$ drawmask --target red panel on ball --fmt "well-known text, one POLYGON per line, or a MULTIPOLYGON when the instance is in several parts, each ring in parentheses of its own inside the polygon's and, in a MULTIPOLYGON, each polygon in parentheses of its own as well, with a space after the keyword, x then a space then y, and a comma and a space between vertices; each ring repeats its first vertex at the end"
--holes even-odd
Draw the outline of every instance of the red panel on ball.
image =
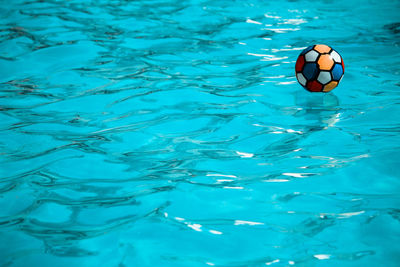
POLYGON ((305 62, 304 60, 304 56, 302 55, 300 55, 297 60, 295 67, 296 72, 301 72, 301 71, 303 67, 305 62))
POLYGON ((315 80, 310 82, 306 86, 308 90, 314 92, 318 92, 322 91, 323 84, 322 86, 322 84, 315 80))
POLYGON ((345 69, 343 59, 341 59, 341 63, 343 70, 343 75, 345 71, 345 69))

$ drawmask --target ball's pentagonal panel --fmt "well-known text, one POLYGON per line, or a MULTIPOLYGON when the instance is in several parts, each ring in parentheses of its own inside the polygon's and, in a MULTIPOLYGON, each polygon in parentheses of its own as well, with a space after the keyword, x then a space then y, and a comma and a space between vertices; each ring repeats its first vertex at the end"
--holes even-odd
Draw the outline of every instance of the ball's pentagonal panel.
POLYGON ((313 49, 314 45, 312 45, 308 47, 301 52, 301 55, 303 55, 312 49, 313 49))
POLYGON ((302 73, 297 73, 296 75, 297 79, 302 86, 305 86, 307 81, 305 77, 304 77, 302 73))
POLYGON ((331 49, 329 46, 321 44, 319 44, 315 46, 314 49, 315 50, 318 52, 322 54, 323 53, 329 53, 331 49))
POLYGON ((322 91, 323 85, 316 80, 312 80, 314 81, 308 82, 307 87, 308 90, 314 92, 318 92, 322 91))
POLYGON ((339 81, 343 74, 343 68, 341 64, 335 64, 335 65, 332 71, 333 80, 338 81, 339 81))
POLYGON ((331 58, 337 63, 341 63, 341 58, 339 54, 334 50, 330 53, 331 58))
POLYGON ((317 77, 318 71, 319 71, 316 63, 306 63, 304 67, 303 72, 302 72, 304 76, 307 80, 310 80, 315 79, 316 75, 317 77))
POLYGON ((328 92, 335 88, 340 82, 344 73, 344 65, 343 60, 339 53, 327 45, 314 45, 308 47, 302 51, 297 60, 295 68, 297 81, 306 89, 311 92, 328 92))
POLYGON ((328 54, 322 54, 318 60, 318 64, 321 70, 330 70, 334 64, 334 62, 328 54))
POLYGON ((322 84, 326 84, 331 81, 331 75, 329 71, 321 71, 319 74, 318 78, 317 80, 322 84))
POLYGON ((336 81, 331 81, 331 82, 325 85, 323 89, 323 92, 328 92, 334 89, 338 84, 338 82, 336 81))
POLYGON ((307 62, 314 62, 316 61, 319 54, 316 51, 312 50, 310 51, 305 54, 305 58, 307 62))
POLYGON ((305 60, 304 61, 304 56, 302 55, 300 55, 297 60, 295 68, 296 72, 301 72, 304 66, 305 60))

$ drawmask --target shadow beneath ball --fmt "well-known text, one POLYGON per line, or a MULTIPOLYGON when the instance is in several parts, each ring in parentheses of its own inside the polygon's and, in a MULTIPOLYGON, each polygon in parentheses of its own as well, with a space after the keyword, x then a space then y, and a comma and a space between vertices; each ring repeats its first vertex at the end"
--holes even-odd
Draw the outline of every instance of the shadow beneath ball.
POLYGON ((338 120, 340 108, 340 104, 339 100, 335 94, 331 93, 311 93, 304 90, 298 90, 294 95, 295 99, 295 103, 299 109, 294 116, 301 117, 306 120, 311 122, 309 126, 313 127, 314 130, 321 129, 326 129, 326 128, 334 125, 338 120))

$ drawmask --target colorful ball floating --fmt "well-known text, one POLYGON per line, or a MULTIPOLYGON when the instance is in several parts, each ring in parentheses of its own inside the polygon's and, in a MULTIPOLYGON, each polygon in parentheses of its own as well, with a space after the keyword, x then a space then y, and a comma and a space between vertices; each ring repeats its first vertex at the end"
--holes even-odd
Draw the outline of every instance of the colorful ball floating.
POLYGON ((337 51, 326 45, 320 44, 316 44, 308 47, 302 51, 297 60, 295 67, 297 80, 305 89, 311 92, 328 92, 334 89, 340 82, 344 73, 344 66, 343 59, 337 51))

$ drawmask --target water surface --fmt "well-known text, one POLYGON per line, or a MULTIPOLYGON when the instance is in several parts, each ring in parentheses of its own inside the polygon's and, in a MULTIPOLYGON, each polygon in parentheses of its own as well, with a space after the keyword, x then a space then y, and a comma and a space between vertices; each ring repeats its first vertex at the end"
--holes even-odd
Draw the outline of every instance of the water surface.
POLYGON ((400 259, 400 174, 399 170, 400 122, 400 5, 398 1, 159 1, 13 1, 0 2, 0 266, 291 266, 398 266, 400 259), (296 82, 294 64, 301 50, 314 43, 324 43, 332 46, 342 55, 347 70, 339 87, 329 94, 310 94, 296 82))

